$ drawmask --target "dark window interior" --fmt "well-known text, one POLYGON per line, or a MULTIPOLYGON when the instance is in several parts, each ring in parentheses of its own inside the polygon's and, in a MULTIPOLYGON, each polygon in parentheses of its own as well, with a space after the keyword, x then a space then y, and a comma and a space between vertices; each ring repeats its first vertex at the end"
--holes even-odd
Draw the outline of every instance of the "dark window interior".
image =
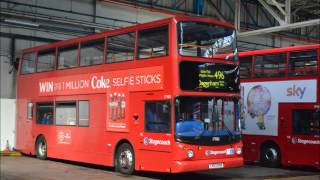
POLYGON ((168 133, 171 132, 171 108, 170 101, 147 101, 149 102, 145 102, 145 131, 150 132, 168 133))
POLYGON ((61 47, 59 49, 59 53, 58 57, 59 57, 58 65, 58 69, 62 69, 76 67, 78 63, 78 44, 74 44, 76 45, 72 45, 61 47))
POLYGON ((102 64, 104 60, 103 56, 104 54, 104 39, 100 39, 98 40, 90 41, 81 43, 80 56, 80 66, 87 66, 91 65, 102 64))
POLYGON ((107 63, 111 63, 124 61, 133 60, 134 58, 135 38, 135 33, 133 32, 130 33, 113 36, 107 38, 107 63))
POLYGON ((26 53, 28 54, 24 54, 22 60, 22 68, 21 73, 24 74, 34 73, 35 71, 35 63, 36 53, 26 53))
POLYGON ((255 70, 254 68, 255 73, 255 77, 282 77, 286 75, 286 54, 284 53, 280 54, 276 54, 257 56, 255 58, 255 70))
POLYGON ((240 68, 240 78, 249 78, 251 77, 252 67, 252 56, 248 56, 246 57, 241 57, 239 58, 240 68))
POLYGON ((48 50, 40 51, 38 54, 37 68, 37 72, 40 72, 54 70, 55 66, 55 49, 50 49, 48 50))
POLYGON ((293 120, 293 133, 298 134, 304 134, 319 135, 320 133, 320 110, 315 110, 299 109, 295 109, 297 110, 293 110, 292 114, 293 120))
POLYGON ((162 27, 152 28, 150 29, 142 30, 138 32, 138 51, 137 56, 138 59, 154 57, 164 56, 168 55, 168 26, 164 26, 162 27))
POLYGON ((296 52, 291 52, 289 55, 289 75, 312 75, 317 74, 317 66, 318 68, 317 59, 317 51, 315 50, 310 50, 306 51, 296 52))
POLYGON ((37 121, 36 119, 37 124, 53 124, 53 116, 54 106, 53 102, 40 102, 42 103, 37 103, 36 109, 36 113, 37 121))

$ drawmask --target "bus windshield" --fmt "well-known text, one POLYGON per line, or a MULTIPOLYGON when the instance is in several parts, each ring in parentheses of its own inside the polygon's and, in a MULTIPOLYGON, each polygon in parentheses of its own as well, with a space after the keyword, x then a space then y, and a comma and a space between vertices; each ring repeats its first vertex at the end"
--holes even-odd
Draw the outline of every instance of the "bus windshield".
POLYGON ((176 121, 175 136, 177 141, 182 142, 193 144, 209 145, 216 144, 227 144, 239 141, 240 137, 239 122, 238 123, 239 115, 239 108, 238 99, 234 98, 218 97, 193 97, 183 96, 175 99, 175 113, 176 121))
POLYGON ((203 57, 208 58, 215 58, 215 55, 220 54, 226 54, 223 59, 230 60, 237 60, 236 51, 237 53, 236 46, 236 39, 235 30, 230 28, 218 25, 199 22, 180 22, 178 25, 178 44, 179 54, 183 56, 203 57))

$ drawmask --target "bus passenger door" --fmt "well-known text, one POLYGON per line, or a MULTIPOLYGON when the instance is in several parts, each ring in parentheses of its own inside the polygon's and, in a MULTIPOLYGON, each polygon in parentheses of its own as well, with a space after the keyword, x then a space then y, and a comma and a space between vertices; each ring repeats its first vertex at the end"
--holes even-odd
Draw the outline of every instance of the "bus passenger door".
POLYGON ((147 98, 141 98, 138 102, 135 98, 134 108, 140 113, 133 114, 133 118, 139 120, 134 120, 135 126, 137 127, 135 131, 138 135, 138 145, 138 152, 136 152, 138 161, 136 168, 143 170, 147 170, 165 172, 170 172, 170 165, 171 161, 170 156, 173 141, 172 132, 172 126, 171 128, 172 121, 171 119, 173 110, 171 104, 171 100, 165 100, 154 97, 148 96, 147 98), (158 159, 162 160, 159 162, 155 161, 158 159))
POLYGON ((319 166, 320 153, 320 139, 319 132, 320 134, 319 121, 320 114, 319 109, 315 108, 314 104, 292 104, 285 110, 280 110, 280 111, 286 120, 286 125, 283 129, 285 133, 283 137, 285 138, 285 147, 282 153, 285 160, 288 165, 292 164, 294 165, 298 165, 319 166))

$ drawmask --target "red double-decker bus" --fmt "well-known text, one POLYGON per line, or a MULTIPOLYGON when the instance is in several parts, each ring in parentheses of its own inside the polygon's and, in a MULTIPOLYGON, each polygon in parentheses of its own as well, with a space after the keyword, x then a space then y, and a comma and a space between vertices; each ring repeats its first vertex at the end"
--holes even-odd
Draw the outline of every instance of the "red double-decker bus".
POLYGON ((239 53, 240 60, 241 92, 241 102, 242 106, 240 115, 242 124, 243 139, 244 147, 244 160, 250 162, 259 161, 265 165, 275 167, 280 165, 289 166, 293 165, 300 166, 312 166, 320 168, 320 87, 319 83, 320 61, 320 44, 310 45, 271 49, 251 51, 239 53))
POLYGON ((232 25, 208 19, 181 17, 167 19, 54 43, 24 50, 22 54, 17 83, 17 148, 25 153, 35 155, 42 160, 49 157, 116 167, 114 168, 122 173, 130 174, 134 171, 152 171, 173 173, 223 168, 238 167, 243 165, 242 146, 240 138, 239 113, 240 81, 236 50, 235 31, 232 25), (223 59, 213 58, 219 54, 229 53, 228 57, 223 59))

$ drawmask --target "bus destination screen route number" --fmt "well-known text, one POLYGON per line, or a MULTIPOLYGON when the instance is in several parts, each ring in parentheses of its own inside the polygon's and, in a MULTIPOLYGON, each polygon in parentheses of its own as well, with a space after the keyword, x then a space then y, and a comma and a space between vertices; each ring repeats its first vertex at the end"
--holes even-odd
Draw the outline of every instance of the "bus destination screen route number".
POLYGON ((184 61, 186 62, 181 62, 180 67, 180 86, 182 90, 193 91, 204 91, 208 92, 212 91, 223 92, 235 92, 235 93, 239 92, 239 69, 236 65, 222 64, 207 63, 199 62, 188 62, 184 61))
POLYGON ((207 69, 200 69, 199 76, 199 83, 198 87, 203 88, 208 88, 225 87, 225 77, 223 71, 219 71, 212 72, 211 70, 207 69))

